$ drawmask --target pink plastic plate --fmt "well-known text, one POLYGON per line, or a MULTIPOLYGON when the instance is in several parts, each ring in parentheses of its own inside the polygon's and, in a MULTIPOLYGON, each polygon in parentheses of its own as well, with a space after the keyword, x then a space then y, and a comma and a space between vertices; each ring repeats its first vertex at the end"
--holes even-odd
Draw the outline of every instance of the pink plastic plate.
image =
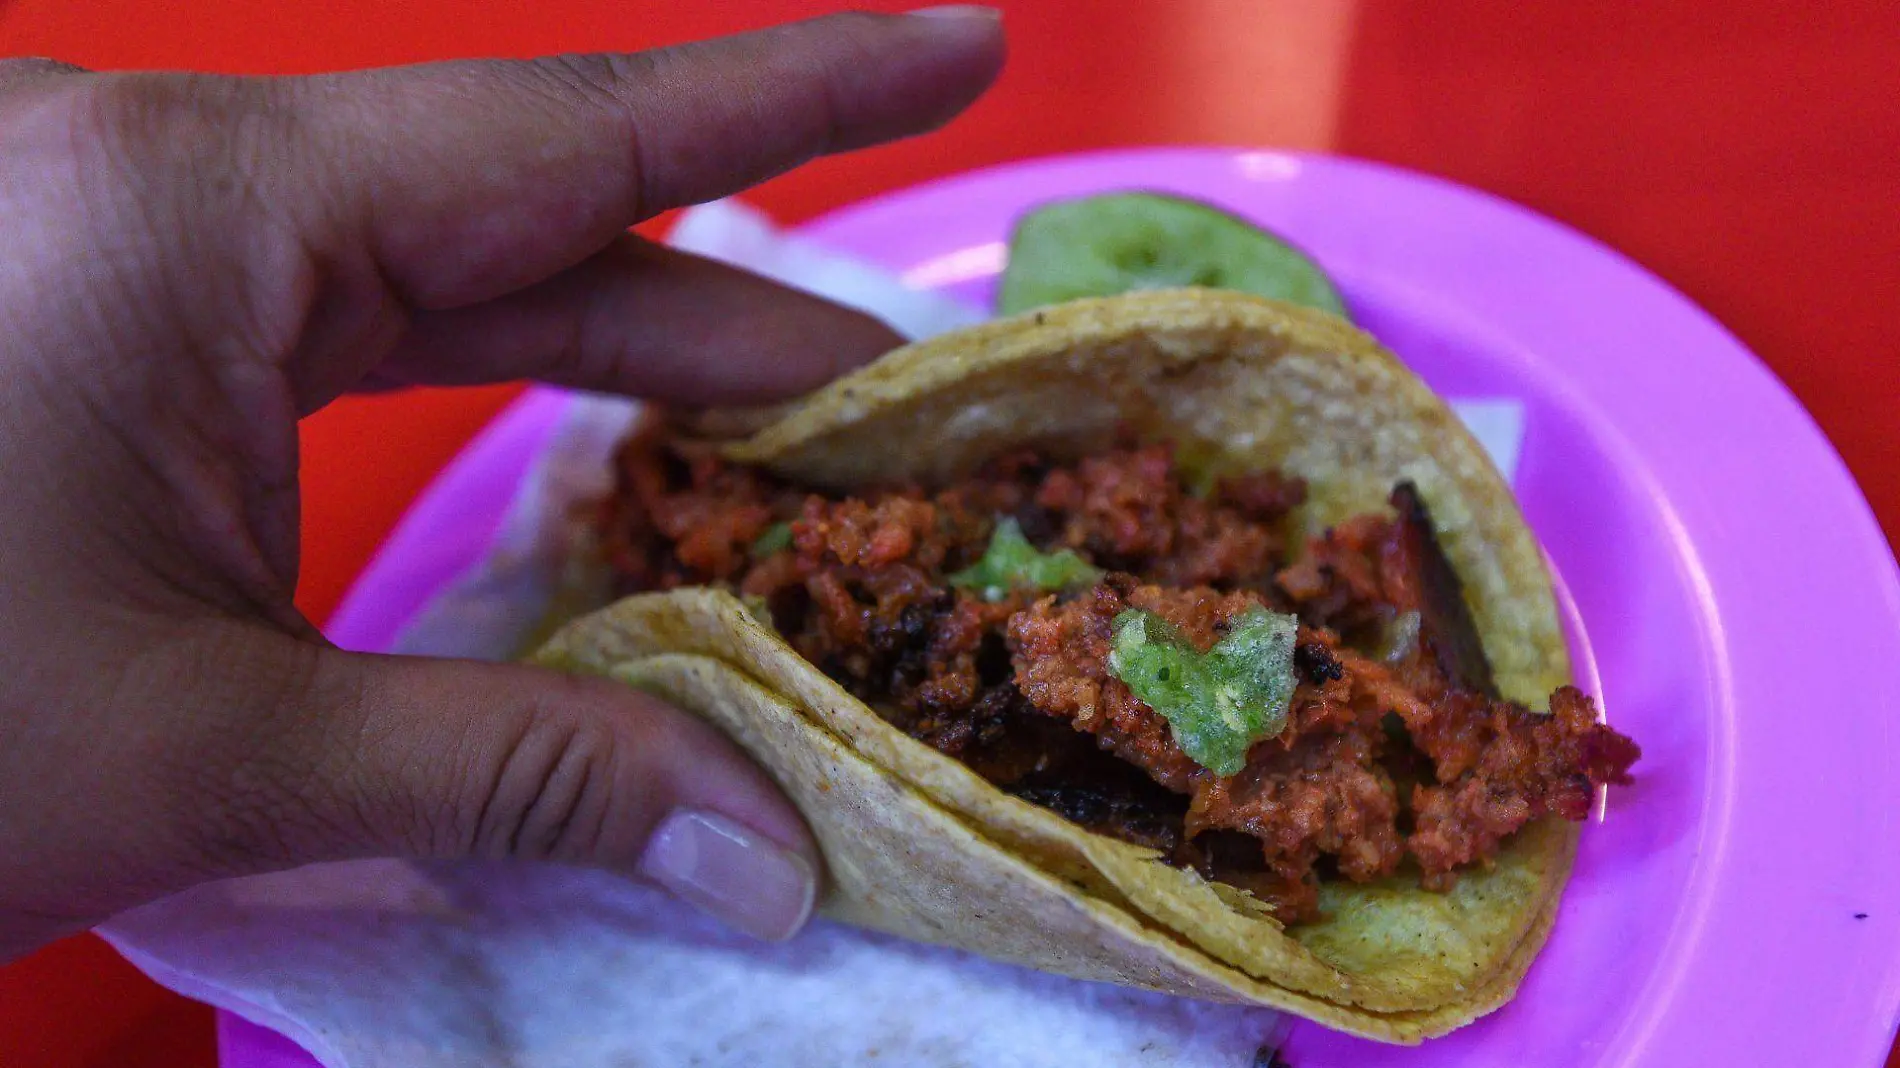
MULTIPOLYGON (((1280 231, 1311 252, 1341 283, 1354 317, 1447 395, 1520 397, 1527 425, 1516 488, 1583 621, 1609 718, 1644 746, 1636 786, 1614 792, 1605 817, 1588 828, 1554 934, 1514 1002, 1470 1027, 1415 1049, 1384 1047, 1297 1025, 1284 1052, 1296 1068, 1479 1066, 1881 1065, 1900 1010, 1900 740, 1890 723, 1900 708, 1900 587, 1890 551, 1840 461, 1805 412, 1751 354, 1682 296, 1610 250, 1514 205, 1433 179, 1342 159, 1231 150, 1147 150, 1061 158, 986 170, 878 199, 813 222, 810 235, 903 272, 909 281, 988 301, 1012 220, 1039 201, 1098 191, 1141 187, 1207 198, 1280 231)), ((383 648, 428 594, 475 558, 562 398, 537 391, 485 432, 417 505, 331 624, 336 641, 357 648, 383 648)), ((274 1037, 227 1017, 224 1035, 229 1068, 285 1068, 306 1063, 274 1037)))

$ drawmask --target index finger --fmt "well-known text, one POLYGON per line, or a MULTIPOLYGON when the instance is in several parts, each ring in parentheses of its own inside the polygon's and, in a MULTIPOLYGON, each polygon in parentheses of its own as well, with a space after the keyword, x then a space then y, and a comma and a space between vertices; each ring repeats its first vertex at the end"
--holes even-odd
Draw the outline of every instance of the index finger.
POLYGON ((977 9, 960 17, 841 15, 647 53, 572 56, 526 61, 474 61, 336 75, 305 80, 285 101, 300 142, 291 152, 303 181, 316 182, 325 214, 303 228, 320 248, 369 251, 380 274, 411 308, 463 307, 541 281, 601 250, 631 224, 672 207, 730 194, 814 157, 929 130, 963 110, 994 78, 1003 59, 1000 25, 977 9))

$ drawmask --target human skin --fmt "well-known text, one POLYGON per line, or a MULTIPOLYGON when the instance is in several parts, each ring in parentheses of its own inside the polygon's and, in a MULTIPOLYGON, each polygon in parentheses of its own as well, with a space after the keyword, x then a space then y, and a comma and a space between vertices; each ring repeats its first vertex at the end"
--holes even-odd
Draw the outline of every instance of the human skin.
POLYGON ((730 194, 813 157, 921 132, 947 121, 983 91, 1003 62, 1002 28, 991 11, 960 8, 907 16, 841 15, 659 52, 444 64, 288 79, 89 73, 46 60, 0 60, 0 723, 0 961, 203 881, 365 856, 520 858, 600 867, 656 882, 761 938, 787 937, 806 920, 820 876, 819 856, 797 813, 739 750, 701 722, 622 686, 523 667, 338 651, 293 606, 298 566, 297 419, 352 391, 531 378, 691 407, 765 402, 809 389, 897 343, 876 321, 630 235, 630 225, 672 207, 730 194))

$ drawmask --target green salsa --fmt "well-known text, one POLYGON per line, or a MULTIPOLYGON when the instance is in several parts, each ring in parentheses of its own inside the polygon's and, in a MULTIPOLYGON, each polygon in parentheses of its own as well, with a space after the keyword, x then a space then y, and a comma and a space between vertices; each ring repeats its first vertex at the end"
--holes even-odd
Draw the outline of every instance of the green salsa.
POLYGON ((1229 632, 1205 653, 1198 651, 1173 627, 1151 611, 1131 610, 1116 616, 1109 666, 1137 697, 1168 720, 1177 746, 1198 764, 1222 776, 1232 776, 1244 768, 1246 752, 1255 742, 1278 735, 1285 728, 1295 681, 1293 658, 1297 628, 1296 618, 1256 607, 1236 618, 1229 632))
POLYGON ((755 559, 762 560, 790 547, 793 540, 793 532, 789 522, 778 522, 767 528, 753 543, 750 549, 750 555, 755 559))
POLYGON ((982 557, 972 566, 949 576, 951 586, 979 590, 984 598, 992 601, 999 600, 1015 589, 1054 591, 1092 584, 1103 574, 1071 550, 1064 549, 1053 553, 1042 552, 1029 542, 1015 519, 1006 517, 997 522, 990 543, 982 557))

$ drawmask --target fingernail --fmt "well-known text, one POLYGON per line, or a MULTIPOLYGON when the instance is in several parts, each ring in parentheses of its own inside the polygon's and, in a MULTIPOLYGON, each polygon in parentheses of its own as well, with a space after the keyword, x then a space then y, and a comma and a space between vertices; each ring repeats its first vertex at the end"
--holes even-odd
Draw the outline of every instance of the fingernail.
POLYGON ((795 934, 810 917, 816 893, 816 876, 809 862, 754 831, 715 813, 693 809, 678 809, 668 815, 652 835, 639 862, 639 872, 683 900, 735 928, 760 939, 779 942, 795 934))
POLYGON ((989 21, 999 21, 1002 17, 1001 9, 979 5, 944 5, 924 8, 911 11, 906 13, 915 17, 953 19, 979 19, 989 21))

